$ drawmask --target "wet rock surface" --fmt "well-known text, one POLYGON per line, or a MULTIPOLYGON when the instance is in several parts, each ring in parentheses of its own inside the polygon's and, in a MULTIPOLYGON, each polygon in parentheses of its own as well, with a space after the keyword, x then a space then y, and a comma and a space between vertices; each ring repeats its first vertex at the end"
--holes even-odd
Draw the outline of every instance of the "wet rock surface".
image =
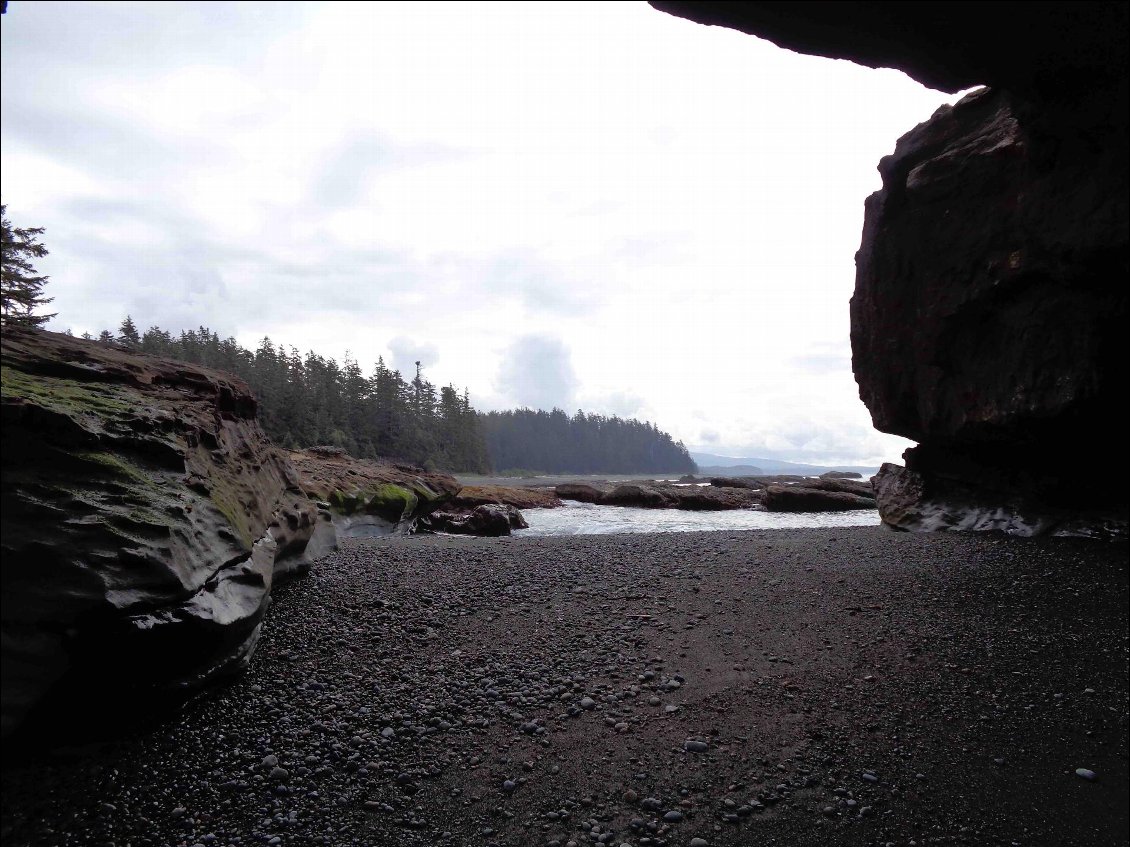
POLYGON ((277 587, 257 658, 248 673, 157 731, 103 745, 5 765, 2 836, 6 845, 164 844, 363 845, 696 845, 1123 844, 1127 825, 1127 546, 1062 539, 1013 539, 995 535, 913 534, 857 529, 488 540, 439 536, 347 541, 304 580, 277 587))
POLYGON ((528 524, 518 509, 513 506, 496 503, 487 503, 461 512, 439 511, 421 519, 418 524, 418 531, 489 537, 509 536, 512 530, 528 528, 528 524))
POLYGON ((602 486, 575 484, 560 484, 554 489, 559 498, 600 505, 696 511, 721 511, 741 509, 760 509, 785 512, 822 512, 877 508, 873 490, 870 482, 836 478, 812 478, 793 475, 727 478, 713 477, 707 485, 691 485, 660 482, 644 482, 602 486))

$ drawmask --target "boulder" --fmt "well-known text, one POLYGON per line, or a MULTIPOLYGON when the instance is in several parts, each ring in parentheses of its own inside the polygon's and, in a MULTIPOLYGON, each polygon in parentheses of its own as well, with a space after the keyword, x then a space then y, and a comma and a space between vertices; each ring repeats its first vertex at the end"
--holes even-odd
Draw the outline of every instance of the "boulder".
POLYGON ((840 491, 830 491, 800 486, 770 485, 765 491, 762 502, 766 510, 782 512, 820 512, 876 509, 876 499, 840 491))
POLYGON ((672 499, 652 487, 634 483, 619 484, 605 495, 599 502, 604 505, 625 506, 644 508, 665 508, 673 504, 672 499))
POLYGON ((819 475, 821 479, 862 479, 862 473, 851 471, 829 471, 819 475))
POLYGON ((557 497, 563 500, 571 500, 586 503, 601 503, 606 491, 591 485, 576 483, 564 483, 556 486, 554 490, 557 497))
POLYGON ((671 507, 683 510, 696 511, 710 511, 733 510, 752 507, 761 502, 761 491, 749 488, 733 488, 697 487, 683 488, 667 487, 660 489, 661 493, 671 501, 671 507))
POLYGON ((124 720, 156 705, 180 701, 202 685, 245 666, 254 651, 274 579, 308 569, 311 558, 337 545, 328 513, 307 497, 288 458, 270 444, 256 421, 256 401, 244 383, 227 374, 44 331, 5 326, 2 350, 2 473, 0 477, 0 549, 3 559, 2 723, 5 737, 24 724, 23 738, 38 732, 98 732, 112 719, 124 720))
MULTIPOLYGON (((1127 500, 1120 481, 1128 466, 1121 411, 1124 398, 1128 193, 1125 133, 1120 150, 1107 147, 1112 126, 1080 138, 1073 119, 1040 113, 1007 91, 982 90, 939 112, 899 141, 894 155, 883 160, 884 189, 868 199, 852 312, 853 363, 862 396, 878 428, 921 442, 905 454, 906 467, 933 487, 946 486, 949 506, 960 511, 958 498, 968 491, 970 516, 954 526, 981 528, 985 506, 1011 510, 1017 502, 1041 510, 1101 513, 1127 500), (1079 451, 1085 443, 1107 444, 1104 473, 1098 476, 1079 451)), ((1080 91, 1078 109, 1084 109, 1094 93, 1080 91)))
POLYGON ((424 531, 492 537, 507 536, 511 534, 511 530, 529 528, 519 510, 512 506, 500 504, 483 504, 465 512, 440 511, 425 517, 419 522, 419 528, 424 531))

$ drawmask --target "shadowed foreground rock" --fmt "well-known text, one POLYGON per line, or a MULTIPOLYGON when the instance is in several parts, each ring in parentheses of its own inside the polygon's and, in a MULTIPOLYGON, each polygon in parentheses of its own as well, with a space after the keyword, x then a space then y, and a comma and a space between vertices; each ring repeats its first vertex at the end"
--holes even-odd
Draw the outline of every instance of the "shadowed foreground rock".
POLYGON ((970 95, 903 137, 880 166, 885 188, 869 198, 852 312, 854 363, 861 394, 878 428, 922 442, 905 454, 907 469, 920 479, 918 508, 900 498, 901 528, 927 529, 941 510, 953 515, 952 528, 1005 529, 1014 532, 1064 531, 1064 516, 1074 512, 1073 526, 1104 523, 1101 514, 1127 502, 1124 421, 1127 296, 1127 145, 1108 146, 1119 134, 1100 117, 1114 106, 1093 91, 1082 91, 1070 112, 1047 114, 1005 92, 984 90, 970 95), (1087 443, 1103 445, 1101 458, 1086 451, 1087 443))
POLYGON ((3 729, 6 737, 30 716, 28 737, 99 734, 163 705, 175 705, 206 684, 245 667, 255 649, 273 584, 280 576, 307 572, 311 562, 336 548, 338 536, 410 532, 419 518, 451 499, 460 487, 452 477, 409 466, 356 460, 334 447, 286 452, 271 445, 256 421, 256 402, 244 382, 224 373, 57 334, 5 327, 2 352, 3 382, 2 552, 3 556, 3 729))
POLYGON ((157 697, 175 700, 212 679, 243 667, 254 650, 273 582, 279 575, 307 570, 310 552, 325 553, 336 545, 328 514, 307 498, 289 461, 268 442, 255 420, 256 404, 246 385, 231 375, 51 333, 5 327, 2 351, 3 389, 2 544, 3 566, 3 730, 9 735, 32 709, 82 702, 82 709, 68 717, 65 728, 80 731, 129 700, 139 705, 157 697))

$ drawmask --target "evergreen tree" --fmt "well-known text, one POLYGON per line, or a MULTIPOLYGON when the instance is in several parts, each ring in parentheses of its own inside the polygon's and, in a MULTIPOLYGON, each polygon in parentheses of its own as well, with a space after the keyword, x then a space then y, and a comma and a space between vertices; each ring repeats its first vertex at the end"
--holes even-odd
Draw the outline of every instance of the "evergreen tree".
POLYGON ((141 347, 141 337, 132 319, 128 314, 119 327, 119 333, 118 340, 125 345, 132 347, 141 347))
MULTIPOLYGON (((650 423, 578 412, 571 417, 559 408, 548 411, 525 409, 478 415, 466 390, 460 395, 453 385, 438 389, 426 378, 420 362, 410 382, 379 359, 367 379, 357 361, 347 352, 343 365, 310 351, 304 357, 265 336, 253 352, 203 326, 176 336, 153 326, 134 342, 137 332, 130 316, 122 321, 121 338, 143 351, 228 371, 245 380, 257 396, 259 419, 266 434, 283 447, 335 445, 360 458, 390 458, 438 469, 474 473, 519 468, 555 473, 685 473, 697 470, 685 447, 650 423)), ((110 332, 103 332, 100 340, 114 341, 110 332)))
POLYGON ((698 470, 684 445, 650 423, 578 412, 571 418, 558 408, 550 411, 522 409, 513 411, 493 412, 479 417, 493 466, 500 470, 520 469, 549 473, 686 473, 698 470))
POLYGON ((14 325, 38 327, 56 315, 35 315, 34 310, 53 301, 42 295, 42 290, 49 277, 37 274, 31 260, 48 255, 48 250, 38 240, 44 228, 14 228, 6 217, 6 205, 0 205, 0 326, 14 325))

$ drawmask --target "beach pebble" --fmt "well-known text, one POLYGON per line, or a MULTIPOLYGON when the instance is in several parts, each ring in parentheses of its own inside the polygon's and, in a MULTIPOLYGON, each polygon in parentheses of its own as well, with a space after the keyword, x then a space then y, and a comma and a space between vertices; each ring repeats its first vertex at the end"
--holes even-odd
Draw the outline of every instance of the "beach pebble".
POLYGON ((1075 772, 1077 776, 1089 781, 1095 781, 1097 774, 1092 770, 1084 768, 1078 768, 1075 772))

